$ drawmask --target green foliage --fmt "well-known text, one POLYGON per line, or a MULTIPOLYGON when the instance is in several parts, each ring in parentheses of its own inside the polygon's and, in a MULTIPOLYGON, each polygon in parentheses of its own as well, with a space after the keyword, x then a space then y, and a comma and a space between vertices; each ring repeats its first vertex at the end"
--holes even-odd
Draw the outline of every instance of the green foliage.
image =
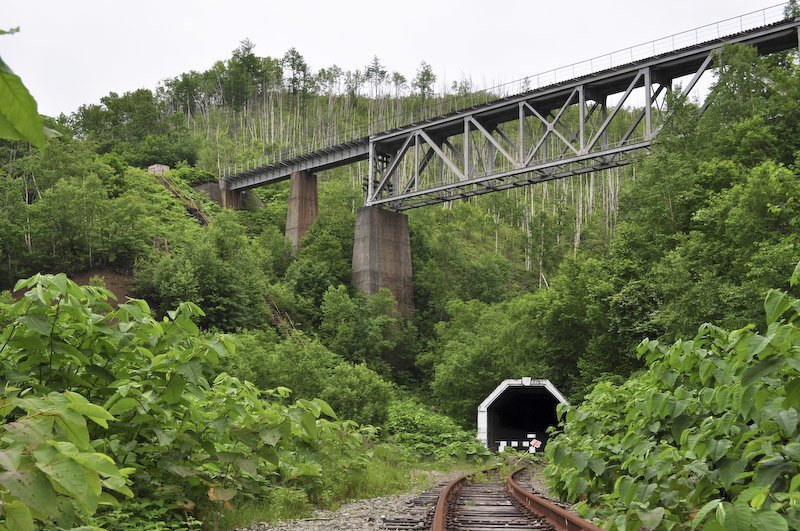
POLYGON ((405 398, 392 401, 389 410, 389 421, 387 425, 387 433, 401 445, 405 446, 424 459, 434 459, 439 461, 458 460, 471 460, 480 461, 492 454, 475 438, 474 433, 464 431, 449 417, 433 412, 430 408, 413 399, 405 398))
POLYGON ((302 245, 291 264, 287 267, 284 279, 297 295, 307 300, 313 309, 312 314, 302 317, 318 325, 320 319, 319 308, 325 293, 331 286, 350 285, 352 250, 355 218, 350 210, 345 210, 343 205, 334 203, 329 211, 323 211, 318 219, 305 236, 302 245))
POLYGON ((760 335, 752 325, 730 332, 712 325, 702 325, 693 341, 678 341, 668 348, 655 341, 643 341, 638 350, 649 368, 620 386, 600 382, 581 406, 567 410, 562 432, 548 442, 546 454, 552 464, 545 471, 555 491, 570 501, 585 500, 580 510, 618 529, 675 528, 691 520, 692 528, 715 529, 783 529, 800 527, 798 478, 800 474, 800 445, 797 440, 800 370, 800 334, 796 328, 800 318, 800 301, 779 290, 771 290, 765 298, 766 332, 760 335))
POLYGON ((363 365, 353 365, 329 350, 318 341, 310 338, 299 332, 294 332, 286 339, 279 341, 275 333, 269 332, 246 332, 239 335, 242 345, 231 361, 230 371, 264 389, 283 387, 291 388, 296 397, 309 399, 318 396, 325 399, 342 417, 361 423, 382 427, 386 422, 391 395, 391 385, 372 370, 363 365))
MULTIPOLYGON (((28 290, 21 300, 5 305, 3 311, 13 320, 0 335, 0 363, 6 389, 26 389, 4 401, 6 435, 0 438, 7 453, 1 466, 9 482, 0 484, 18 501, 19 513, 6 513, 6 523, 14 529, 11 518, 49 518, 51 505, 21 489, 29 481, 13 474, 19 469, 26 474, 34 466, 48 477, 31 475, 37 496, 47 496, 45 478, 59 495, 75 499, 75 511, 65 512, 78 523, 96 523, 87 517, 102 503, 114 501, 101 493, 101 487, 145 500, 158 501, 158 505, 143 503, 111 511, 143 511, 140 518, 159 510, 163 521, 215 521, 223 508, 267 495, 276 483, 297 486, 317 498, 341 467, 361 468, 365 463, 360 445, 373 433, 368 429, 359 430, 352 421, 337 421, 331 407, 321 399, 302 399, 292 404, 284 404, 288 389, 261 392, 252 385, 222 372, 214 376, 213 367, 232 354, 235 345, 228 335, 203 336, 192 320, 204 315, 196 305, 184 302, 160 321, 154 318, 145 302, 133 299, 114 310, 107 304, 111 294, 103 288, 77 286, 64 276, 37 276, 19 282, 15 288, 28 290), (29 415, 9 418, 17 407, 29 415), (87 427, 84 417, 95 424, 87 427)), ((52 510, 66 511, 67 502, 52 505, 52 510)), ((102 513, 96 522, 109 524, 111 517, 102 513)))
POLYGON ((341 285, 335 288, 330 286, 323 296, 321 307, 322 319, 319 328, 320 340, 331 350, 352 363, 362 363, 385 376, 394 375, 396 380, 413 368, 412 353, 409 348, 414 344, 414 330, 398 313, 395 299, 389 290, 384 288, 372 296, 365 298, 360 295, 353 297, 349 295, 345 286, 341 285))
POLYGON ((140 89, 120 95, 113 92, 102 98, 100 104, 82 105, 70 120, 72 126, 81 135, 95 142, 100 153, 114 152, 126 160, 128 164, 143 167, 156 163, 166 164, 175 168, 182 160, 193 165, 197 160, 198 144, 188 132, 184 121, 167 119, 163 101, 149 89, 140 89))
POLYGON ((170 178, 177 179, 192 187, 203 184, 217 181, 217 178, 211 172, 185 164, 180 164, 178 167, 172 170, 168 174, 170 178))
POLYGON ((188 217, 185 207, 175 200, 152 175, 121 165, 112 157, 97 158, 81 143, 63 137, 47 142, 46 147, 16 161, 15 167, 21 176, 0 180, 0 227, 5 229, 0 236, 0 277, 5 286, 10 287, 17 276, 43 270, 76 273, 92 268, 109 267, 124 271, 130 269, 137 258, 146 255, 156 244, 170 240, 183 227, 197 224, 188 217))
MULTIPOLYGON (((12 140, 24 140, 38 147, 44 145, 46 135, 51 136, 54 132, 45 127, 37 109, 37 103, 19 78, 1 58, 0 60, 0 138, 12 140)), ((1 30, 0 35, 14 34, 20 29, 14 28, 10 30, 1 30)))
POLYGON ((247 327, 258 327, 266 321, 266 284, 264 276, 268 269, 267 256, 261 248, 244 234, 244 229, 230 212, 221 212, 215 219, 213 224, 203 233, 199 227, 194 227, 170 247, 170 253, 156 253, 136 263, 134 285, 138 295, 148 299, 162 314, 182 301, 191 301, 205 308, 205 315, 200 321, 203 326, 213 326, 229 331, 247 327))
POLYGON ((343 418, 351 419, 358 422, 375 426, 384 426, 388 419, 388 409, 392 396, 392 386, 363 364, 352 365, 348 363, 340 363, 334 367, 323 388, 319 395, 334 407, 343 418))
POLYGON ((34 520, 66 526, 72 526, 92 515, 100 505, 118 505, 118 497, 132 497, 133 493, 127 485, 128 477, 135 469, 126 467, 120 470, 110 456, 96 451, 87 426, 87 418, 104 427, 108 427, 107 421, 116 420, 105 408, 90 403, 85 397, 73 392, 53 392, 33 397, 8 386, 1 397, 4 433, 0 440, 0 488, 4 509, 4 522, 0 522, 0 529, 17 530, 34 529, 34 520))

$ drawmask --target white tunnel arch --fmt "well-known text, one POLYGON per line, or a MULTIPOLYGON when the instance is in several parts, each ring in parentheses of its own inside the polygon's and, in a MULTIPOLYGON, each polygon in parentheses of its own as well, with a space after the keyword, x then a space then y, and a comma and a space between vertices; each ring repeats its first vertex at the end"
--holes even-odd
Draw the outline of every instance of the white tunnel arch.
MULTIPOLYGON (((537 389, 545 391, 544 396, 548 394, 552 397, 549 402, 554 407, 553 402, 567 404, 566 400, 559 390, 547 379, 534 379, 530 377, 525 377, 518 379, 506 379, 497 386, 478 407, 477 418, 477 439, 488 448, 494 450, 498 449, 495 444, 496 441, 490 441, 491 431, 489 411, 500 399, 510 391, 521 389, 525 389, 533 391, 537 389)), ((555 414, 553 410, 553 418, 555 421, 555 414)))

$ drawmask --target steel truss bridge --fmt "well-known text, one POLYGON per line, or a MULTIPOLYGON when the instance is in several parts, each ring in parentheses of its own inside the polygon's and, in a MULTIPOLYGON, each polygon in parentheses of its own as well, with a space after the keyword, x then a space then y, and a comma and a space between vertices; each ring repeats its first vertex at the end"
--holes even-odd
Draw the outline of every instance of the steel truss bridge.
POLYGON ((239 191, 287 179, 295 172, 317 172, 364 160, 370 161, 365 204, 399 211, 626 165, 649 148, 668 118, 667 96, 678 88, 685 97, 695 97, 703 73, 712 68, 721 48, 726 44, 742 43, 754 46, 761 55, 798 48, 799 18, 768 23, 756 27, 552 84, 429 120, 329 147, 289 159, 260 166, 221 178, 228 190, 239 191))

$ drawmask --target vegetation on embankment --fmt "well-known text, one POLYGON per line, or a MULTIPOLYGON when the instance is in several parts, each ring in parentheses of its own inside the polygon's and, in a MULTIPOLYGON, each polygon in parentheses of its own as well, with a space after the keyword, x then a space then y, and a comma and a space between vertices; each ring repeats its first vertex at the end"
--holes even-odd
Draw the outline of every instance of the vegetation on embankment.
MULTIPOLYGON (((669 346, 646 340, 638 347, 638 355, 646 361, 646 370, 621 384, 599 383, 578 408, 564 408, 563 430, 547 444, 546 454, 551 464, 545 471, 555 492, 568 501, 581 501, 578 507, 582 514, 601 519, 615 529, 673 529, 691 525, 691 529, 767 529, 776 531, 800 528, 800 443, 798 439, 798 414, 800 402, 800 300, 778 290, 769 291, 764 304, 766 327, 760 332, 752 325, 732 331, 708 324, 701 326, 693 340, 680 340, 669 346)), ((800 283, 800 263, 790 282, 794 287, 800 283)))
MULTIPOLYGON (((286 387, 262 388, 221 371, 237 359, 236 348, 248 348, 239 338, 219 333, 202 333, 193 321, 204 314, 194 303, 183 303, 159 320, 143 300, 131 300, 112 309, 110 292, 100 287, 80 287, 63 275, 35 276, 16 285, 26 293, 19 300, 0 304, 0 322, 6 324, 0 336, 0 372, 4 386, 1 398, 5 434, 0 440, 0 484, 7 529, 32 529, 33 522, 66 528, 89 524, 116 529, 178 529, 218 525, 222 512, 235 506, 304 508, 312 504, 327 506, 358 496, 380 494, 410 487, 408 473, 425 456, 452 461, 451 455, 481 458, 487 454, 470 435, 443 425, 415 403, 404 399, 404 409, 385 418, 389 439, 409 428, 429 437, 435 448, 427 452, 400 438, 390 445, 378 441, 376 427, 340 419, 323 399, 293 399, 286 387), (449 455, 437 453, 449 448, 449 455)), ((322 380, 363 374, 363 370, 340 361, 331 374, 316 375, 322 380)), ((370 398, 371 387, 355 388, 349 393, 366 393, 356 403, 381 403, 381 397, 370 398)), ((293 359, 273 360, 272 364, 292 365, 293 359)), ((264 365, 265 359, 254 359, 249 366, 264 365)))

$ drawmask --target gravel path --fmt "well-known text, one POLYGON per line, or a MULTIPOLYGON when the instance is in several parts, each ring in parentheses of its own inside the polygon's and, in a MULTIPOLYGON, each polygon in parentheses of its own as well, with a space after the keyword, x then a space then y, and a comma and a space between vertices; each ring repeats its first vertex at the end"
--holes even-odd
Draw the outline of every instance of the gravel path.
MULTIPOLYGON (((409 511, 409 503, 418 496, 419 492, 405 494, 393 495, 356 501, 343 505, 336 511, 317 510, 311 518, 270 524, 266 523, 256 524, 238 531, 380 531, 384 519, 396 518, 408 515, 409 511)), ((455 471, 453 472, 430 472, 431 484, 453 481, 464 472, 455 471)))

